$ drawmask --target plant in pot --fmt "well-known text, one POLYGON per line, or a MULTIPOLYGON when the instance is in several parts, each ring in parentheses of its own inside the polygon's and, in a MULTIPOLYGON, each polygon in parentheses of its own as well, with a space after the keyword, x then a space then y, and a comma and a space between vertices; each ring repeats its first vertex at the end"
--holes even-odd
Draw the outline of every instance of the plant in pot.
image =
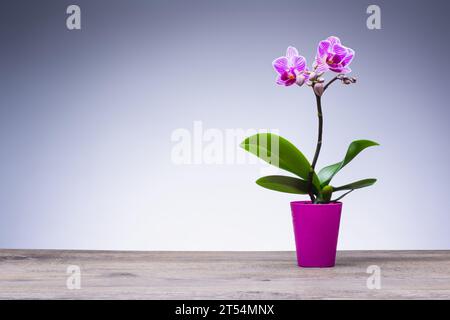
POLYGON ((322 146, 323 118, 322 103, 322 96, 333 83, 340 82, 346 86, 355 83, 356 79, 347 75, 351 72, 349 66, 355 54, 354 50, 344 46, 337 37, 331 36, 319 43, 314 63, 311 70, 307 69, 305 57, 299 55, 296 48, 288 47, 286 55, 273 60, 273 66, 278 75, 277 84, 284 86, 296 85, 300 86, 305 85, 311 87, 315 97, 318 119, 318 133, 316 149, 311 164, 300 150, 283 137, 269 133, 260 133, 247 138, 240 144, 242 148, 269 163, 293 174, 298 177, 276 175, 266 176, 255 181, 258 185, 271 190, 288 193, 308 195, 310 201, 291 201, 291 209, 293 221, 298 265, 304 267, 333 267, 335 263, 336 251, 342 205, 340 200, 354 190, 370 186, 377 182, 374 178, 365 179, 339 186, 333 186, 331 182, 334 176, 362 151, 367 148, 379 144, 369 140, 355 140, 349 146, 343 160, 324 167, 316 173, 316 166, 322 146), (334 77, 326 83, 324 77, 328 73, 335 73, 334 77))

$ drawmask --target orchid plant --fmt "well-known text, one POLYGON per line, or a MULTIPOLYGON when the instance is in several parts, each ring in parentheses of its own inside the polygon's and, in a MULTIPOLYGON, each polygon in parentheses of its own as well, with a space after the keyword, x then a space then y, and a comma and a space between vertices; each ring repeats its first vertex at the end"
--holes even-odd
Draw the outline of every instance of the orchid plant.
POLYGON ((324 204, 338 201, 354 190, 373 185, 377 179, 365 179, 336 187, 331 185, 332 178, 361 152, 368 147, 377 146, 376 142, 368 140, 356 140, 350 144, 342 161, 324 167, 317 174, 315 170, 322 145, 323 122, 322 97, 330 85, 338 81, 346 85, 356 83, 356 78, 347 75, 352 71, 349 67, 355 55, 355 51, 343 45, 338 37, 332 36, 319 43, 314 63, 310 71, 307 67, 306 59, 300 55, 297 49, 293 47, 287 47, 286 55, 273 60, 273 66, 278 75, 276 83, 287 87, 295 84, 299 86, 307 85, 311 87, 316 99, 318 122, 318 136, 316 148, 312 163, 291 143, 285 138, 269 133, 261 133, 247 138, 241 144, 242 148, 269 163, 294 174, 299 177, 275 175, 259 178, 256 183, 265 188, 282 192, 309 195, 312 204, 324 204), (327 72, 336 73, 334 77, 326 83, 323 77, 327 72), (332 200, 333 192, 346 191, 336 198, 332 200))

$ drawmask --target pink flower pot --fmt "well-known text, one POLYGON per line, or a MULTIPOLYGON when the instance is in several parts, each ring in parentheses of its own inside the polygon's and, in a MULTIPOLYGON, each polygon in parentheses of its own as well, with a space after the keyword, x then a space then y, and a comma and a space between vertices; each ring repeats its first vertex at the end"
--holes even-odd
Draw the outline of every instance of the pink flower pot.
POLYGON ((341 213, 342 203, 316 204, 312 204, 308 201, 293 201, 291 205, 296 247, 298 265, 302 267, 316 267, 320 268, 327 267, 333 267, 335 264, 336 253, 341 213))

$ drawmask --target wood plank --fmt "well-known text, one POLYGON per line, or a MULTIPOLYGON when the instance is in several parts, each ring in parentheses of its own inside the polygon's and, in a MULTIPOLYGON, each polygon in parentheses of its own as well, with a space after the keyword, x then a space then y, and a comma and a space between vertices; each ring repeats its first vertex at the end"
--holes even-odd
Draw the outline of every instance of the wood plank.
POLYGON ((0 299, 342 299, 346 298, 355 299, 450 299, 450 251, 349 251, 339 252, 336 267, 328 269, 305 269, 296 267, 295 252, 141 252, 38 250, 0 250, 0 299), (69 290, 66 284, 68 276, 66 272, 69 265, 78 265, 81 270, 81 289, 69 290), (366 272, 369 265, 378 265, 381 270, 381 289, 368 289, 366 283, 369 276, 366 272))

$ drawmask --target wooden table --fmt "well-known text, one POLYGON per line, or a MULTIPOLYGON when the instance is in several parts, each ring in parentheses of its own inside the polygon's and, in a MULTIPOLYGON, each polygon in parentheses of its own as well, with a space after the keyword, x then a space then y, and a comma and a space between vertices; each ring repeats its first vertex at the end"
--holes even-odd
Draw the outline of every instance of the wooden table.
POLYGON ((346 251, 338 253, 336 268, 325 269, 305 269, 296 267, 295 252, 139 252, 93 251, 27 250, 0 250, 0 299, 345 299, 397 299, 401 298, 414 299, 423 298, 450 299, 450 251, 346 251), (380 269, 381 289, 368 288, 367 281, 370 276, 369 284, 373 284, 374 274, 367 273, 368 266, 375 266, 370 271, 380 269), (81 289, 76 289, 79 282, 81 289))

